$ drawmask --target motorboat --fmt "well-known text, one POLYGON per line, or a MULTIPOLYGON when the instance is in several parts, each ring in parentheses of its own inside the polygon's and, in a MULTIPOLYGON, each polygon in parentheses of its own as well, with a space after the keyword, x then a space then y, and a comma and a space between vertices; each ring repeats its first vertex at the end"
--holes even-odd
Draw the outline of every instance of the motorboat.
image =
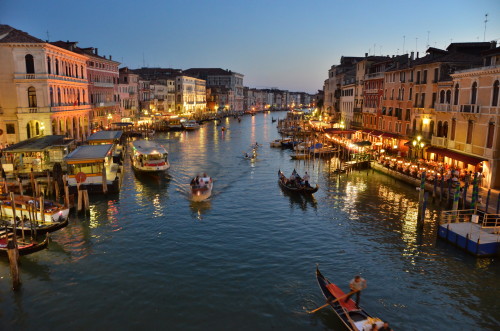
POLYGON ((200 128, 200 126, 197 121, 193 120, 188 120, 184 121, 181 121, 181 124, 184 130, 190 131, 195 130, 200 128))
POLYGON ((131 143, 132 150, 130 155, 132 167, 136 172, 149 173, 155 173, 167 170, 170 166, 168 159, 168 153, 164 147, 155 141, 145 140, 136 140, 131 143))
POLYGON ((190 185, 191 187, 191 201, 197 202, 205 200, 210 198, 212 191, 213 185, 213 181, 211 177, 204 175, 202 176, 198 176, 192 180, 190 185))

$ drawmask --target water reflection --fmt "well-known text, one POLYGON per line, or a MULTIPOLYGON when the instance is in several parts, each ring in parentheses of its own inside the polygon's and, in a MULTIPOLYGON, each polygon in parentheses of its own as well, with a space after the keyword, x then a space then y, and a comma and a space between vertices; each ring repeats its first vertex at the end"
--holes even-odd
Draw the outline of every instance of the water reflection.
POLYGON ((278 183, 278 186, 284 196, 288 197, 290 202, 290 208, 293 208, 292 209, 296 206, 298 206, 301 210, 305 211, 309 208, 314 208, 312 209, 317 210, 317 201, 314 195, 304 195, 287 191, 282 189, 278 183))
POLYGON ((190 201, 190 206, 193 217, 194 218, 200 221, 202 221, 204 217, 211 208, 211 200, 209 199, 207 200, 198 202, 190 201))

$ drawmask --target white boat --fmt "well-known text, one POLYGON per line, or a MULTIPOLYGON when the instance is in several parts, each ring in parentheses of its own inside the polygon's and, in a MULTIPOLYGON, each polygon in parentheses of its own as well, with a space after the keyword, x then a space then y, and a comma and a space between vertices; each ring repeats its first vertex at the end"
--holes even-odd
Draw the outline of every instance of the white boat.
POLYGON ((211 196, 213 185, 213 180, 208 176, 204 176, 206 177, 198 177, 193 179, 190 185, 191 185, 191 200, 197 202, 202 201, 207 199, 211 196))
POLYGON ((140 140, 136 140, 131 143, 132 150, 131 151, 131 161, 133 169, 138 172, 151 173, 166 171, 170 166, 168 159, 168 153, 164 147, 154 141, 140 140))
MULTIPOLYGON (((25 216, 29 219, 31 216, 36 222, 47 223, 59 223, 63 220, 67 219, 69 214, 69 208, 65 208, 62 204, 49 200, 43 200, 43 209, 40 208, 40 200, 29 196, 15 195, 14 199, 15 203, 15 210, 16 216, 22 218, 25 216), (29 215, 31 211, 33 215, 29 215)), ((13 217, 14 214, 12 206, 12 201, 7 197, 1 197, 0 202, 1 215, 4 217, 13 217)))
POLYGON ((200 125, 194 120, 188 120, 186 121, 181 121, 182 126, 184 129, 185 130, 195 130, 200 128, 200 125))

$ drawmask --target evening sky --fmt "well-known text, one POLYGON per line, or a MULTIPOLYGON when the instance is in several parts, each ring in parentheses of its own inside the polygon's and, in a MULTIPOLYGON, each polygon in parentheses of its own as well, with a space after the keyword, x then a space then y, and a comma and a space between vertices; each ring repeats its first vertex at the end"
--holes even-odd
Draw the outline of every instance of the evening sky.
POLYGON ((219 67, 245 74, 244 85, 252 87, 271 87, 314 93, 321 88, 331 65, 338 64, 341 56, 362 56, 366 53, 380 55, 390 55, 416 51, 423 55, 427 45, 445 49, 450 42, 483 41, 485 29, 485 14, 489 13, 485 36, 486 41, 500 40, 500 0, 457 0, 409 1, 301 0, 231 0, 172 0, 164 1, 144 0, 138 1, 96 0, 78 1, 64 0, 0 0, 0 23, 9 25, 42 39, 79 41, 79 47, 98 47, 100 55, 112 55, 114 59, 131 68, 160 66, 184 69, 195 67, 219 67))

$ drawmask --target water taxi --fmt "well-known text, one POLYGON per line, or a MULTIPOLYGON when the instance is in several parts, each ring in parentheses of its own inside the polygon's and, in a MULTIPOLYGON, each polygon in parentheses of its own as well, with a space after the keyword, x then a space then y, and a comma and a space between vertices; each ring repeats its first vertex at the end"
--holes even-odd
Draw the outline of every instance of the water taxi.
POLYGON ((203 177, 198 176, 191 181, 191 200, 195 202, 203 201, 207 199, 211 196, 213 185, 213 179, 208 176, 204 175, 203 177))
POLYGON ((200 128, 200 126, 197 121, 193 120, 184 120, 186 121, 181 121, 181 124, 184 130, 190 131, 195 130, 200 128))
POLYGON ((154 141, 142 140, 136 140, 131 143, 131 152, 130 157, 133 170, 137 172, 152 173, 161 172, 167 170, 170 166, 168 159, 168 153, 164 147, 154 141))

